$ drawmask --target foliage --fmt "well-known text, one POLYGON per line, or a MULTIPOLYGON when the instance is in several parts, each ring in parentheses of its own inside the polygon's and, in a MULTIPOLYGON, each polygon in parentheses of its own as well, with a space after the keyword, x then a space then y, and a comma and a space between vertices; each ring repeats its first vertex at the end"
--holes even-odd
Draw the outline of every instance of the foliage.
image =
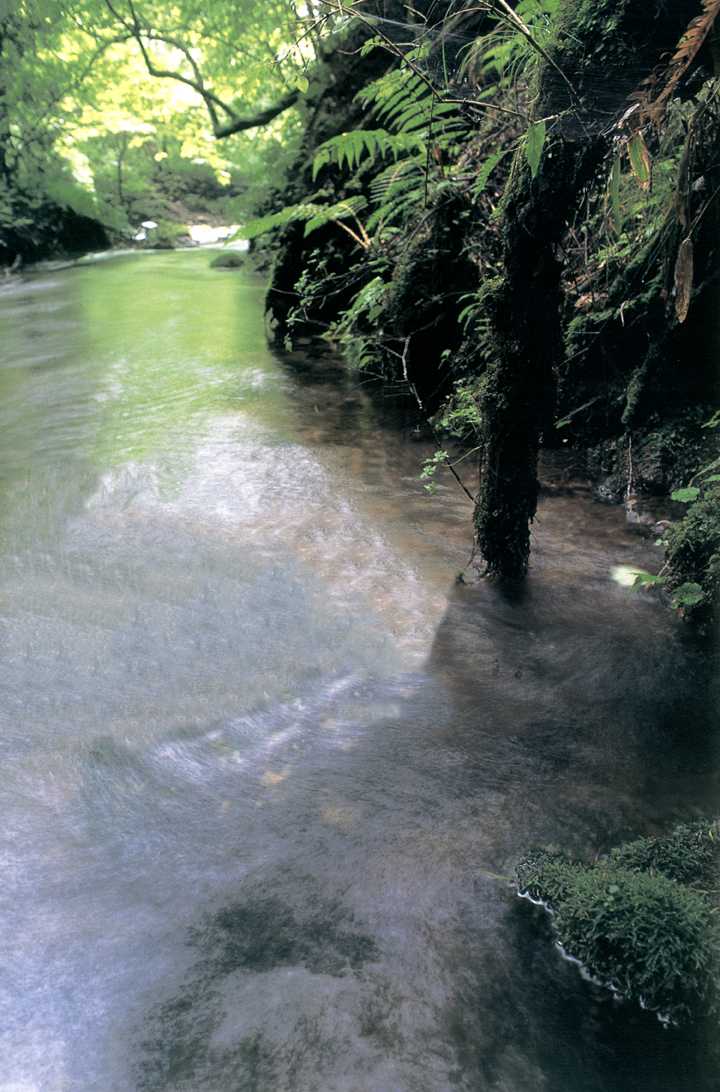
POLYGON ((357 216, 367 205, 366 199, 360 196, 353 196, 343 200, 325 204, 315 201, 309 201, 285 207, 279 211, 246 222, 236 233, 234 237, 250 240, 293 222, 304 222, 306 236, 330 223, 340 224, 350 218, 362 229, 357 216))
POLYGON ((181 239, 187 237, 187 227, 183 225, 170 221, 164 220, 160 220, 156 228, 152 230, 150 240, 150 246, 156 249, 173 249, 181 239))
POLYGON ((553 851, 536 851, 523 858, 515 870, 519 890, 544 903, 553 913, 553 927, 564 950, 582 963, 595 978, 619 994, 676 1021, 696 1016, 704 1009, 718 1010, 718 948, 720 937, 716 910, 709 897, 697 887, 704 881, 715 854, 716 824, 692 824, 679 827, 666 839, 642 839, 617 848, 608 858, 588 867, 553 851))
POLYGON ((313 180, 323 168, 333 163, 341 168, 346 167, 350 170, 357 169, 365 155, 373 160, 391 155, 396 162, 399 155, 424 149, 425 141, 422 134, 411 132, 401 132, 392 134, 382 128, 374 130, 355 130, 337 135, 324 142, 316 151, 313 161, 313 180))
MULTIPOLYGON (((226 217, 228 196, 247 206, 270 164, 278 165, 281 142, 287 157, 298 129, 297 116, 280 112, 254 139, 241 132, 221 147, 214 131, 241 115, 271 111, 271 103, 295 93, 313 56, 312 38, 297 47, 305 17, 291 0, 250 1, 240 7, 223 0, 176 0, 156 3, 95 0, 23 0, 23 4, 0 7, 0 190, 0 230, 7 224, 9 245, 23 245, 18 231, 46 202, 101 220, 115 231, 128 232, 143 219, 183 220, 185 210, 174 207, 179 200, 198 211, 226 217)), ((28 248, 38 245, 28 234, 28 248)))
POLYGON ((451 395, 435 419, 435 424, 441 432, 464 442, 480 440, 482 426, 482 417, 479 404, 479 393, 477 383, 471 380, 460 380, 456 384, 451 395))
MULTIPOLYGON (((516 83, 527 81, 539 56, 527 37, 518 32, 517 24, 501 16, 490 31, 476 38, 465 51, 462 72, 476 81, 489 81, 493 91, 507 91, 516 83)), ((535 41, 546 47, 551 40, 553 24, 559 6, 559 0, 519 0, 513 9, 528 29, 535 41)))
POLYGON ((717 823, 705 819, 677 825, 669 834, 663 837, 643 837, 614 848, 609 855, 608 862, 611 867, 627 870, 659 873, 669 879, 692 886, 717 886, 719 878, 717 868, 720 851, 720 830, 717 823))
MULTIPOLYGON (((715 480, 704 486, 698 497, 687 498, 688 508, 687 515, 668 529, 665 538, 666 557, 668 573, 667 583, 672 593, 674 604, 700 621, 708 621, 713 609, 717 607, 720 596, 720 484, 715 480)), ((681 500, 691 491, 683 489, 681 500)))
POLYGON ((697 56, 705 41, 711 33, 716 20, 720 12, 720 0, 702 0, 703 12, 693 18, 681 38, 667 68, 667 72, 654 72, 645 82, 641 91, 637 96, 642 116, 657 125, 661 122, 666 105, 690 66, 697 56), (665 77, 664 87, 657 88, 665 77))
POLYGON ((445 180, 444 172, 437 170, 437 161, 444 156, 451 158, 453 151, 468 134, 454 104, 436 100, 435 94, 422 79, 400 67, 390 71, 363 88, 357 97, 388 128, 356 129, 337 134, 325 141, 315 150, 312 170, 313 180, 333 166, 350 174, 359 173, 345 181, 346 187, 358 189, 370 170, 369 197, 357 194, 324 205, 313 199, 290 206, 244 224, 240 233, 246 238, 253 238, 291 222, 307 221, 306 233, 331 223, 354 217, 356 241, 367 249, 372 236, 380 242, 386 229, 415 215, 421 205, 428 206, 445 180), (362 224, 357 215, 370 205, 375 207, 362 224), (393 161, 375 171, 388 157, 393 161))
POLYGON ((527 132, 524 145, 526 158, 530 168, 532 179, 536 178, 539 170, 541 159, 546 137, 546 122, 542 119, 531 124, 527 132))
POLYGON ((340 314, 339 319, 330 327, 327 337, 341 348, 351 367, 367 370, 381 363, 381 353, 378 343, 382 337, 382 327, 378 327, 387 302, 389 286, 381 274, 377 273, 360 290, 355 296, 350 306, 340 314))
POLYGON ((218 269, 237 269, 244 268, 245 264, 245 259, 243 255, 233 250, 227 250, 216 255, 210 262, 210 267, 218 269))

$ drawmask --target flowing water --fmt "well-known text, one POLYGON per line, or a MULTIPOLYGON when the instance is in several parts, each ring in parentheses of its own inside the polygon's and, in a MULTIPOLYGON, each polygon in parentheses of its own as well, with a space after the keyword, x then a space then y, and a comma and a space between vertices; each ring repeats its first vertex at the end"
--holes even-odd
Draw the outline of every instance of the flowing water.
POLYGON ((615 565, 652 562, 657 550, 625 532, 622 514, 580 497, 548 496, 536 521, 533 566, 526 593, 515 598, 492 586, 455 583, 470 548, 468 502, 450 482, 429 498, 417 478, 426 447, 369 390, 326 357, 274 357, 265 346, 261 284, 247 275, 210 270, 205 251, 125 257, 55 273, 39 272, 0 290, 0 754, 0 1092, 700 1092, 719 1088, 702 1037, 667 1028, 588 983, 554 948, 547 918, 502 881, 525 846, 553 842, 587 854, 718 804, 717 753, 703 660, 664 607, 613 582, 615 565))

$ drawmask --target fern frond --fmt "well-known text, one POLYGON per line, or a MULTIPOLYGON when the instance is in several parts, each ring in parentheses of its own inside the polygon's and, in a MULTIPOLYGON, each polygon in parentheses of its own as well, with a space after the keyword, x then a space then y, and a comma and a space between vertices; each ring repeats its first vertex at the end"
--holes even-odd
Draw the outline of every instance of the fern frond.
POLYGON ((315 179, 322 168, 330 164, 336 164, 342 168, 345 164, 350 171, 356 169, 363 158, 367 157, 372 160, 392 155, 396 161, 401 154, 415 150, 424 144, 422 138, 412 133, 391 133, 384 129, 375 130, 355 130, 337 135, 324 142, 317 150, 313 163, 313 179, 315 179))
POLYGON ((357 219, 358 214, 366 208, 367 200, 361 195, 350 197, 329 206, 318 206, 315 215, 308 219, 305 226, 305 236, 309 235, 316 230, 331 222, 340 222, 348 218, 357 219))
POLYGON ((238 238, 249 240, 293 222, 306 222, 305 233, 306 235, 331 222, 339 222, 345 219, 354 218, 368 205, 366 199, 361 196, 353 196, 330 206, 314 202, 309 202, 288 206, 281 210, 247 222, 231 238, 238 238))
POLYGON ((381 226, 387 226, 408 218, 415 214, 425 201, 425 179, 424 172, 418 171, 410 177, 403 180, 392 187, 384 197, 378 207, 368 218, 366 226, 368 231, 372 231, 381 226))
POLYGON ((416 175, 424 171, 425 158, 419 156, 402 160, 396 163, 392 163, 377 174, 370 184, 370 194, 373 202, 381 202, 388 194, 393 187, 399 184, 409 175, 416 175))
POLYGON ((473 186, 473 193, 476 199, 485 191, 491 175, 500 162, 512 149, 506 148, 492 154, 484 161, 478 170, 473 186))
POLYGON ((277 212, 268 214, 251 220, 241 226, 232 238, 250 240, 268 232, 284 226, 294 221, 310 220, 324 206, 311 202, 299 204, 288 206, 277 212))

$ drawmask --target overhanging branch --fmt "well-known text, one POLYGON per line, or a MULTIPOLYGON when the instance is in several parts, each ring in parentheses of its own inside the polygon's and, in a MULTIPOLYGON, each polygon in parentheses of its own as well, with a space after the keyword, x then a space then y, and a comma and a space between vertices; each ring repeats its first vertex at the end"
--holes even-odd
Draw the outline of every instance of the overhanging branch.
POLYGON ((300 94, 298 90, 290 91, 274 104, 248 115, 240 115, 233 106, 223 100, 206 86, 200 69, 190 49, 176 38, 160 31, 144 27, 137 13, 133 0, 127 0, 130 15, 128 19, 119 13, 112 0, 105 0, 106 6, 115 19, 119 21, 127 33, 138 45, 147 71, 153 77, 173 80, 191 88, 202 99, 211 122, 214 137, 220 141, 236 133, 264 126, 296 103, 300 94), (158 67, 149 52, 148 47, 149 42, 161 42, 179 51, 185 57, 192 73, 192 77, 180 71, 158 67), (221 121, 219 114, 220 110, 228 120, 221 121))
POLYGON ((283 112, 291 107, 298 101, 301 93, 297 90, 293 90, 271 106, 246 116, 240 116, 229 110, 232 116, 230 122, 213 128, 215 139, 223 139, 235 133, 263 126, 267 124, 283 112))

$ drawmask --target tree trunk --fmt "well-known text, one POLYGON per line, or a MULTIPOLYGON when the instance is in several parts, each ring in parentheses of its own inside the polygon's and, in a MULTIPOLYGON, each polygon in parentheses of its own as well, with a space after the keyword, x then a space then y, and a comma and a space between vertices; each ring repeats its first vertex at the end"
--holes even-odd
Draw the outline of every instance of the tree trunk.
POLYGON ((561 304, 559 244, 585 190, 608 150, 611 127, 628 106, 628 96, 675 45, 699 6, 690 0, 667 4, 662 0, 561 0, 555 42, 539 70, 532 118, 547 119, 548 135, 537 177, 533 180, 522 148, 516 155, 502 208, 504 274, 485 289, 486 307, 495 338, 496 356, 485 378, 483 471, 475 514, 477 540, 489 573, 512 579, 526 575, 532 522, 538 501, 537 458, 542 433, 551 423, 554 400, 554 374, 562 358, 561 304))

